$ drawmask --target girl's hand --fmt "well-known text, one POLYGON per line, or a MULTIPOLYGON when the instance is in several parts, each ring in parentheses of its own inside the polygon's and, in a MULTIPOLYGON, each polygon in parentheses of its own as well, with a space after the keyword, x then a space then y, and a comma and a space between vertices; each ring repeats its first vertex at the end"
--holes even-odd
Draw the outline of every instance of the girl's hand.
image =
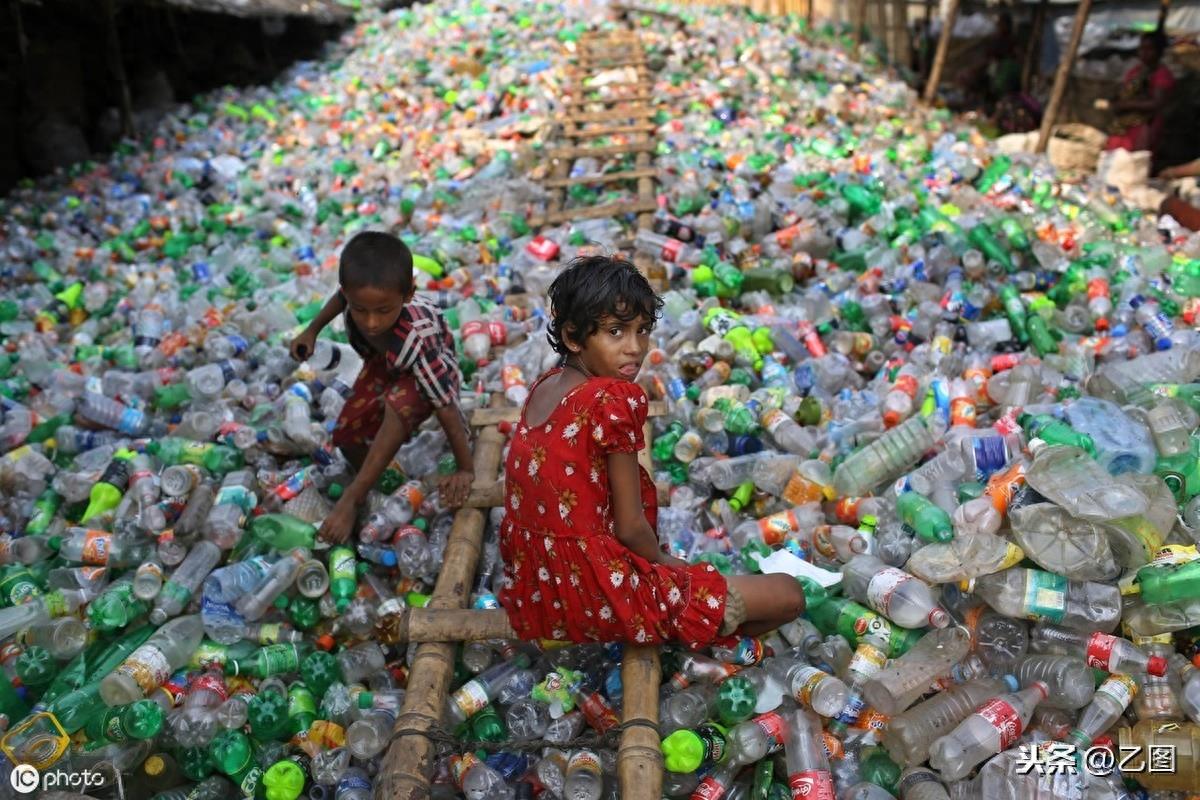
POLYGON ((665 553, 660 553, 657 559, 659 563, 674 569, 683 569, 689 566, 688 562, 681 559, 665 553))
POLYGON ((348 502, 344 496, 335 506, 332 512, 327 516, 317 534, 318 538, 323 541, 334 545, 343 543, 348 539, 357 517, 357 508, 353 502, 348 502))
POLYGON ((290 353, 292 358, 299 362, 303 362, 315 352, 315 345, 317 333, 307 328, 294 338, 290 344, 290 353))
POLYGON ((467 500, 474 478, 473 473, 465 470, 460 470, 444 476, 439 481, 439 492, 442 500, 449 509, 457 509, 467 500))

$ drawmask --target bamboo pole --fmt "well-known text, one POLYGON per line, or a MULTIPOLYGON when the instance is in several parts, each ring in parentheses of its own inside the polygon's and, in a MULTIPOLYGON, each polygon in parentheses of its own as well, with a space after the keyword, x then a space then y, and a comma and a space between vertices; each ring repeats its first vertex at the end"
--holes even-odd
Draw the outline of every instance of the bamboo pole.
POLYGON ((924 91, 923 98, 926 103, 932 103, 937 96, 937 92, 957 17, 959 8, 959 0, 950 0, 944 21, 932 67, 924 91))
POLYGON ((863 35, 863 29, 865 25, 866 17, 866 6, 867 0, 854 0, 853 5, 852 19, 853 31, 853 41, 856 48, 862 43, 863 35))
POLYGON ((910 66, 911 48, 909 44, 908 29, 908 0, 891 0, 891 7, 893 42, 893 63, 906 68, 910 66))
POLYGON ((870 4, 874 12, 873 34, 869 37, 873 42, 877 42, 881 46, 884 63, 890 65, 894 58, 891 46, 891 33, 885 0, 870 0, 870 4))
POLYGON ((659 686, 661 675, 659 653, 657 647, 625 647, 623 655, 622 669, 623 703, 623 722, 627 726, 622 732, 618 752, 617 766, 620 796, 624 800, 658 800, 662 797, 663 761, 657 723, 659 686))
POLYGON ((1035 152, 1041 153, 1045 151, 1062 102, 1090 10, 1092 0, 1080 0, 1074 20, 1072 32, 1067 48, 1057 68, 1054 82, 1039 132, 1035 152))
POLYGON ((132 137, 134 133, 132 103, 131 94, 123 61, 123 53, 116 21, 116 13, 115 0, 104 0, 102 10, 105 20, 106 46, 106 55, 108 66, 117 84, 119 97, 120 116, 123 136, 132 137))
POLYGON ((486 610, 458 608, 427 608, 405 608, 382 619, 376 631, 381 642, 394 645, 410 643, 492 640, 497 639, 513 639, 517 637, 504 610, 486 610))
MULTIPOLYGON (((454 670, 455 644, 428 642, 419 646, 409 673, 406 699, 394 726, 396 730, 421 731, 395 736, 385 756, 376 783, 376 797, 380 800, 427 800, 430 796, 434 751, 433 743, 424 733, 440 721, 454 670)), ((462 609, 466 604, 476 571, 486 518, 479 509, 462 509, 456 513, 430 606, 436 609, 462 609)), ((494 426, 482 430, 476 445, 474 457, 476 483, 492 484, 497 481, 504 439, 494 426)))
POLYGON ((1021 84, 1022 91, 1029 92, 1040 61, 1040 54, 1045 22, 1049 0, 1041 0, 1035 12, 1029 45, 1026 52, 1022 69, 1021 84))

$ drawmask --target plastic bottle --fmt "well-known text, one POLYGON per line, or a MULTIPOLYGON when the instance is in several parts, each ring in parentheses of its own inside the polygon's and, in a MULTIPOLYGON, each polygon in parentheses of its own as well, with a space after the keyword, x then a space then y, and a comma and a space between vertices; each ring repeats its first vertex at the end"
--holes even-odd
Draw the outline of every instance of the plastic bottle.
POLYGON ((789 715, 785 739, 785 750, 788 785, 794 797, 803 797, 815 800, 834 800, 835 796, 832 774, 820 742, 821 725, 818 719, 806 711, 796 710, 789 715))
POLYGON ((1029 688, 1013 693, 999 696, 985 703, 949 733, 936 740, 930 747, 930 765, 947 780, 960 780, 976 765, 989 756, 1006 750, 1018 740, 1039 702, 1045 699, 1049 691, 1045 683, 1035 682, 1029 688))
POLYGON ((1127 675, 1112 674, 1096 690, 1092 700, 1080 713, 1077 724, 1068 737, 1068 741, 1083 750, 1089 748, 1096 737, 1109 729, 1123 714, 1137 692, 1137 683, 1127 675))
POLYGON ((977 594, 996 610, 1011 617, 1046 620, 1082 631, 1095 631, 1112 632, 1121 617, 1120 593, 1116 587, 1092 582, 1070 581, 1060 575, 1040 570, 1013 568, 1004 571, 978 577, 962 583, 959 588, 977 594))
POLYGON ((839 465, 834 474, 834 487, 839 495, 859 496, 867 494, 876 486, 897 476, 913 466, 920 457, 931 448, 940 434, 938 418, 917 416, 909 419, 890 430, 874 442, 857 451, 839 465))
POLYGON ((1161 657, 1148 655, 1127 640, 1099 631, 1088 634, 1057 626, 1042 620, 1033 628, 1030 638, 1030 647, 1035 653, 1067 655, 1083 654, 1089 667, 1112 673, 1128 673, 1141 672, 1156 676, 1163 676, 1167 669, 1167 661, 1161 657))
POLYGON ((942 735, 948 733, 988 699, 1019 690, 1019 685, 1014 676, 1004 678, 980 677, 951 687, 891 718, 882 735, 882 744, 899 764, 911 766, 927 761, 931 744, 942 735))
POLYGON ((173 619, 161 627, 153 635, 100 682, 100 693, 103 700, 110 707, 134 702, 162 684, 169 676, 171 672, 184 664, 198 645, 203 634, 203 626, 198 615, 190 615, 173 619))
POLYGON ((864 603, 896 624, 908 628, 918 628, 927 625, 942 628, 950 623, 949 615, 937 605, 927 585, 902 570, 891 567, 872 555, 858 555, 842 568, 844 592, 849 596, 864 603))
POLYGON ((906 709, 925 692, 931 680, 949 674, 951 667, 966 657, 970 644, 970 634, 962 627, 951 627, 930 631, 909 650, 880 671, 864 685, 863 694, 868 704, 885 715, 893 716, 906 709))
POLYGON ((181 613, 190 601, 194 593, 209 575, 220 559, 221 551, 215 544, 205 541, 200 541, 192 546, 184 560, 163 585, 155 600, 155 604, 149 618, 154 624, 161 625, 168 619, 181 613))
POLYGON ((1044 703, 1047 707, 1071 710, 1081 708, 1089 702, 1094 694, 1095 682, 1087 665, 1080 657, 1045 655, 1028 655, 1017 664, 1014 673, 1022 687, 1027 687, 1038 681, 1046 683, 1051 693, 1044 703))

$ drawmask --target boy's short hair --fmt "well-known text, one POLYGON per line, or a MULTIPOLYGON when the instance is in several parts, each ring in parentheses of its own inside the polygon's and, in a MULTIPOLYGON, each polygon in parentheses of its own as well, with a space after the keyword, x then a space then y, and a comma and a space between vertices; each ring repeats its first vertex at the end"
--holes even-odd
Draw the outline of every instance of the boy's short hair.
POLYGON ((601 318, 607 315, 625 323, 640 317, 646 317, 653 327, 664 302, 657 296, 647 280, 631 262, 619 257, 598 255, 574 258, 554 280, 548 290, 551 308, 551 319, 547 328, 547 336, 552 347, 559 355, 566 356, 571 352, 566 345, 566 337, 580 344, 598 330, 601 318))
POLYGON ((368 287, 375 287, 395 290, 407 295, 413 287, 413 260, 409 248, 396 236, 381 231, 365 231, 357 234, 344 246, 339 259, 339 282, 343 288, 354 289, 368 287))

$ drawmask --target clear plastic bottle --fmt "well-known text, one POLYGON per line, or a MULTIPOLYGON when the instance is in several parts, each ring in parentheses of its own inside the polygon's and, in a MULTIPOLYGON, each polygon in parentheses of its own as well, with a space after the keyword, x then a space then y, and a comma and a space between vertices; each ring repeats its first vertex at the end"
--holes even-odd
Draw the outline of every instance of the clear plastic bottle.
POLYGON ((811 800, 835 800, 833 779, 821 741, 821 724, 818 718, 805 710, 795 710, 789 714, 785 738, 785 753, 788 784, 793 796, 811 800))
POLYGON ((385 654, 378 643, 371 641, 367 641, 342 651, 337 656, 338 665, 344 680, 349 683, 354 683, 363 681, 369 676, 383 669, 387 661, 385 654))
POLYGON ((1163 676, 1167 669, 1167 660, 1159 656, 1151 656, 1125 639, 1098 631, 1088 634, 1054 625, 1041 619, 1030 634, 1030 649, 1038 654, 1083 655, 1089 667, 1112 673, 1147 673, 1154 676, 1163 676))
POLYGON ((868 494, 878 485, 895 478, 912 467, 923 454, 932 448, 935 442, 941 435, 944 423, 935 415, 931 417, 914 416, 889 430, 878 439, 854 453, 839 465, 834 475, 834 487, 841 496, 860 496, 868 494))
POLYGON ((1028 687, 1038 681, 1048 684, 1051 694, 1044 703, 1047 707, 1072 710, 1082 708, 1091 700, 1095 690, 1095 683, 1091 670, 1080 657, 1052 655, 1028 655, 1015 667, 1014 674, 1022 687, 1028 687))
POLYGON ((938 776, 930 770, 923 767, 909 767, 901 773, 897 786, 898 800, 950 800, 950 797, 938 776))
MULTIPOLYGON (((1169 669, 1165 675, 1159 676, 1138 673, 1131 676, 1138 682, 1139 690, 1132 703, 1133 710, 1139 721, 1179 720, 1183 715, 1180 699, 1182 691, 1179 674, 1169 669)), ((1174 647, 1171 636, 1165 635, 1138 641, 1138 645, 1147 653, 1169 659, 1174 647)))
POLYGON ((797 703, 814 711, 821 716, 828 718, 835 716, 845 705, 849 697, 849 689, 842 680, 798 658, 776 657, 764 662, 765 670, 781 684, 797 703))
POLYGON ((263 580, 252 590, 244 594, 235 601, 234 606, 237 613, 250 623, 262 617, 272 606, 277 597, 292 586, 301 567, 312 555, 306 548, 294 548, 278 561, 273 564, 263 580))
POLYGON ((949 674, 953 666, 965 659, 970 647, 970 633, 960 625, 934 630, 924 636, 909 650, 880 671, 864 685, 863 693, 868 705, 887 716, 893 716, 905 710, 928 690, 931 681, 949 674))
POLYGON ((199 615, 189 615, 169 621, 101 681, 100 692, 105 704, 111 707, 130 703, 142 698, 166 681, 172 671, 185 664, 200 643, 204 630, 199 615))
POLYGON ((1191 722, 1200 722, 1200 670, 1195 667, 1193 663, 1179 653, 1173 653, 1170 657, 1170 669, 1179 676, 1181 688, 1179 695, 1180 708, 1191 722))
POLYGON ((204 581, 203 592, 205 598, 218 603, 227 604, 233 603, 258 585, 268 573, 274 561, 270 557, 260 555, 251 557, 214 570, 204 581))
POLYGON ((604 777, 601 763, 597 754, 590 750, 582 749, 574 752, 569 759, 565 773, 564 792, 564 800, 600 800, 604 787, 604 777))
POLYGON ((352 755, 357 759, 369 761, 382 753, 390 741, 395 722, 395 713, 389 709, 372 709, 350 725, 346 732, 346 744, 352 755))
POLYGON ((986 702, 956 727, 952 732, 937 739, 930 747, 930 766, 939 772, 945 780, 958 780, 966 776, 975 766, 988 757, 1006 750, 1017 742, 1039 702, 1045 699, 1049 691, 1046 684, 1039 681, 1020 691, 996 697, 986 702))
POLYGON ((1137 691, 1137 684, 1129 675, 1112 674, 1096 690, 1092 700, 1080 713, 1075 727, 1068 736, 1068 741, 1081 750, 1089 748, 1096 737, 1108 730, 1123 714, 1132 701, 1137 691))
POLYGON ((936 602, 928 585, 902 570, 889 566, 873 555, 858 555, 842 567, 844 594, 864 603, 896 624, 906 628, 919 628, 928 625, 944 629, 950 622, 950 617, 936 602))
POLYGON ((208 671, 199 675, 188 684, 187 692, 179 712, 171 716, 172 728, 176 740, 182 747, 197 747, 207 745, 216 734, 220 726, 216 710, 227 701, 229 696, 223 675, 216 671, 208 671))
POLYGON ((207 541, 198 541, 190 549, 187 556, 162 587, 155 600, 155 604, 150 614, 150 621, 157 625, 161 625, 168 619, 182 613, 192 598, 194 593, 208 576, 222 557, 222 551, 214 544, 207 541))
POLYGON ((161 590, 164 582, 164 574, 162 564, 156 559, 150 559, 138 566, 133 581, 133 591, 135 596, 146 601, 154 600, 161 590))
POLYGON ((1005 675, 1005 678, 981 677, 951 687, 916 705, 890 720, 882 735, 882 743, 892 758, 902 765, 917 765, 927 760, 930 746, 936 739, 950 731, 988 699, 1009 692, 1018 691, 1019 685, 1014 677, 1005 675))
POLYGON ((1115 586, 1093 582, 1071 581, 1061 575, 1041 570, 1022 568, 1013 568, 983 576, 960 583, 960 589, 974 593, 985 600, 993 609, 1013 618, 1046 619, 1060 625, 1088 632, 1099 630, 1108 633, 1114 629, 1120 620, 1122 607, 1119 589, 1115 586))
POLYGON ((728 763, 738 766, 742 766, 755 763, 782 748, 788 723, 786 714, 778 710, 764 713, 742 722, 730 729, 726 736, 726 758, 728 763))

